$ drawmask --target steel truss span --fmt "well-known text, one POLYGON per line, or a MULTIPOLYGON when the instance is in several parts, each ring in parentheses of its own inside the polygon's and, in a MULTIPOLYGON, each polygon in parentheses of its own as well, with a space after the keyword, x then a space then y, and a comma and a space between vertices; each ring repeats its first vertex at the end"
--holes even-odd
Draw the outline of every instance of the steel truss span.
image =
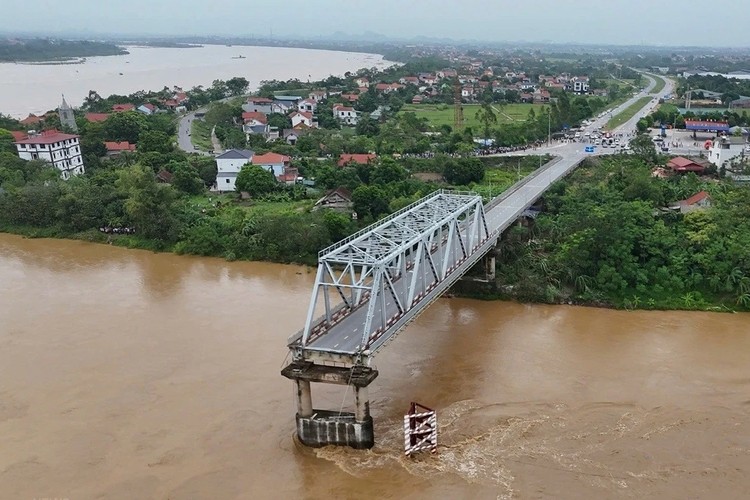
POLYGON ((320 252, 316 279, 304 328, 289 339, 289 345, 296 361, 311 361, 320 363, 369 364, 372 355, 446 290, 472 266, 495 244, 498 235, 488 227, 481 197, 475 194, 441 190, 430 195, 320 252), (323 315, 315 316, 322 309, 323 315))

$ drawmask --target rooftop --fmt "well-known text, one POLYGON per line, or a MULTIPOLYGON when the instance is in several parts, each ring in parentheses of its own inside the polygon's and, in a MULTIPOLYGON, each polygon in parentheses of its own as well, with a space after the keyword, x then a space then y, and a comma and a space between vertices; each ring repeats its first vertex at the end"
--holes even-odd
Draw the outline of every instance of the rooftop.
POLYGON ((22 139, 16 142, 16 144, 51 144, 72 139, 77 139, 81 136, 63 133, 56 130, 43 131, 42 134, 22 139))

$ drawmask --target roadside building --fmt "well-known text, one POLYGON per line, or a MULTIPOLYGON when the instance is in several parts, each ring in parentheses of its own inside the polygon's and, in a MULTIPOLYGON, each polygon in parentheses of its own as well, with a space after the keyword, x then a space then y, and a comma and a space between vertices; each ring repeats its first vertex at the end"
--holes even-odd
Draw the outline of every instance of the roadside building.
POLYGON ((75 175, 84 174, 85 170, 80 147, 80 136, 73 134, 66 134, 53 129, 39 134, 30 135, 26 138, 15 142, 19 157, 26 160, 42 160, 50 163, 61 172, 61 177, 66 180, 75 175))
POLYGON ((743 137, 725 136, 720 136, 712 141, 708 150, 708 158, 709 162, 718 167, 726 166, 729 161, 745 154, 746 142, 743 137))
POLYGON ((250 150, 244 150, 232 149, 224 153, 216 158, 217 172, 216 183, 214 187, 216 191, 224 192, 235 191, 235 185, 237 176, 242 167, 245 165, 251 164, 254 156, 254 152, 250 150))
POLYGON ((672 172, 678 173, 682 173, 693 172, 698 174, 702 174, 705 170, 705 166, 693 160, 683 157, 677 157, 668 161, 667 166, 672 172))

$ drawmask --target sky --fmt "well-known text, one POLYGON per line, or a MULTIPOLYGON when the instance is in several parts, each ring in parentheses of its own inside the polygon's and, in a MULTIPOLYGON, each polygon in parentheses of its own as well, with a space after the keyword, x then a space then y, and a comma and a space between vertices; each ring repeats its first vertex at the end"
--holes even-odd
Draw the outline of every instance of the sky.
POLYGON ((688 45, 750 47, 750 31, 746 12, 739 2, 724 2, 718 9, 703 0, 677 0, 670 2, 647 0, 305 0, 118 0, 35 0, 31 2, 13 1, 4 6, 0 24, 0 32, 31 32, 43 34, 76 34, 83 39, 97 34, 158 35, 217 35, 221 36, 268 35, 291 37, 296 36, 324 36, 339 32, 359 34, 369 31, 392 37, 409 38, 419 35, 460 40, 549 42, 562 43, 679 46, 688 45))

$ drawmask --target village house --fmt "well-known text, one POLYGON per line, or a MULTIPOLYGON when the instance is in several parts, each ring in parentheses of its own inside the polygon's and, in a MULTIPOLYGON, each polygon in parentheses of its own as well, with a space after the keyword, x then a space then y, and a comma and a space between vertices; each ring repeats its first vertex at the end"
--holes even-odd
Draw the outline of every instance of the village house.
POLYGON ((266 114, 261 112, 242 112, 243 126, 243 130, 246 135, 247 141, 251 135, 261 135, 267 139, 271 139, 271 128, 268 124, 268 120, 266 114))
POLYGON ((711 196, 705 191, 700 191, 700 192, 684 200, 681 200, 670 206, 671 209, 678 210, 683 214, 698 210, 709 208, 711 205, 711 196))
POLYGON ((106 113, 85 113, 84 117, 88 122, 97 123, 101 123, 105 121, 109 118, 110 114, 106 113))
POLYGON ((456 70, 448 68, 440 70, 436 74, 436 76, 440 79, 446 79, 455 78, 458 74, 456 70))
POLYGON ((298 111, 311 113, 315 113, 317 106, 317 101, 308 98, 300 101, 297 106, 298 111))
POLYGON ((271 152, 270 152, 262 155, 254 155, 251 160, 252 165, 257 165, 271 172, 278 178, 284 174, 284 169, 290 166, 291 157, 271 152))
POLYGON ((136 145, 130 143, 126 141, 120 142, 104 142, 108 157, 117 156, 124 152, 136 152, 136 145))
POLYGON ((351 210, 353 206, 352 198, 352 194, 347 188, 340 187, 329 191, 315 203, 313 210, 325 209, 329 209, 342 212, 347 212, 351 210))
POLYGON ((341 96, 340 96, 342 100, 347 101, 351 103, 353 102, 357 102, 359 99, 359 95, 357 94, 343 94, 342 92, 341 96))
POLYGON ((399 79, 399 83, 405 85, 411 84, 417 86, 419 86, 420 80, 418 77, 414 76, 406 76, 399 79))
POLYGON ((347 125, 356 125, 358 121, 358 113, 354 108, 341 105, 334 105, 332 109, 334 117, 338 120, 342 122, 347 125))
POLYGON ((235 184, 238 173, 244 165, 251 164, 254 156, 254 152, 250 150, 241 150, 233 149, 227 151, 216 158, 217 170, 216 182, 214 188, 216 191, 225 192, 235 191, 235 184))
POLYGON ((667 162, 667 166, 672 172, 677 173, 695 172, 697 174, 702 174, 705 170, 705 166, 697 162, 684 157, 677 157, 672 159, 667 162))
POLYGON ((273 113, 274 111, 273 101, 271 99, 260 97, 249 97, 246 103, 242 105, 243 111, 248 112, 257 112, 267 114, 273 113))
POLYGON ((146 115, 150 115, 156 112, 157 108, 153 104, 149 103, 145 103, 137 107, 136 110, 146 115))
POLYGON ((368 78, 366 77, 360 77, 356 79, 355 80, 355 84, 359 87, 365 87, 365 88, 369 87, 370 83, 368 78))
POLYGON ((314 90, 309 93, 309 99, 317 103, 321 102, 323 100, 327 97, 326 91, 324 90, 314 90))
POLYGON ((312 128, 317 128, 317 123, 314 118, 313 114, 309 112, 299 111, 294 111, 289 117, 291 120, 293 130, 294 129, 303 128, 301 127, 312 128))
POLYGON ((376 154, 344 154, 342 153, 339 158, 338 165, 340 167, 344 167, 350 164, 354 164, 367 165, 371 163, 376 160, 377 156, 376 154))
POLYGON ((43 119, 44 118, 33 114, 28 114, 30 115, 26 118, 20 121, 20 123, 26 127, 36 127, 42 123, 43 119))
POLYGON ((550 103, 550 95, 549 91, 542 89, 536 89, 533 93, 533 103, 550 103))
POLYGON ((26 160, 41 160, 50 163, 61 172, 61 177, 66 180, 72 176, 85 173, 85 170, 80 147, 80 136, 72 134, 66 134, 53 129, 39 134, 34 134, 15 142, 19 158, 26 160))
POLYGON ((131 111, 135 110, 135 104, 126 103, 124 104, 116 104, 112 106, 112 111, 115 112, 122 112, 131 111))

